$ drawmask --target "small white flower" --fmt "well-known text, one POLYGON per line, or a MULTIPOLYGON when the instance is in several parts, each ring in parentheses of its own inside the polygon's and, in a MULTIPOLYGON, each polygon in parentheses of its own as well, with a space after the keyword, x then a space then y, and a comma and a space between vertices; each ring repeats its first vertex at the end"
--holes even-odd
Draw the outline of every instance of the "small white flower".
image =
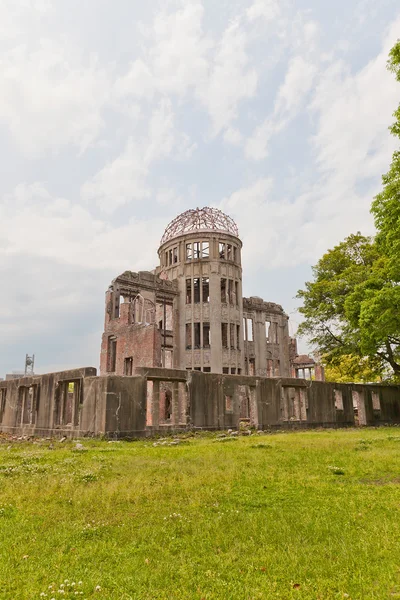
POLYGON ((100 585, 98 585, 95 587, 95 591, 101 591, 101 589, 100 585))

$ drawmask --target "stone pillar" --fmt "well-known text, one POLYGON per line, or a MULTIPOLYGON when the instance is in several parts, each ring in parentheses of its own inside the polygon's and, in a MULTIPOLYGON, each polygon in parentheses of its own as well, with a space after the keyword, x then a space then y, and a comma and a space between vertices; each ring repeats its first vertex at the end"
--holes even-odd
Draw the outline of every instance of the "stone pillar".
POLYGON ((179 423, 179 382, 174 382, 172 385, 172 408, 171 421, 172 425, 177 426, 179 423))

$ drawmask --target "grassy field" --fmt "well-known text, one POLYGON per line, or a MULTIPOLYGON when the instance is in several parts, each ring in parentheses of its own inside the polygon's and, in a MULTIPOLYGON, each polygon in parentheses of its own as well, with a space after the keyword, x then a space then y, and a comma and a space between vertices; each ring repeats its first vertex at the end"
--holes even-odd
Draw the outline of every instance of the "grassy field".
POLYGON ((178 445, 153 445, 155 440, 131 442, 81 440, 82 448, 76 449, 76 442, 41 440, 35 442, 0 440, 0 598, 13 600, 95 598, 99 600, 160 599, 263 599, 400 598, 400 429, 391 428, 283 433, 226 439, 207 434, 185 439, 178 445))

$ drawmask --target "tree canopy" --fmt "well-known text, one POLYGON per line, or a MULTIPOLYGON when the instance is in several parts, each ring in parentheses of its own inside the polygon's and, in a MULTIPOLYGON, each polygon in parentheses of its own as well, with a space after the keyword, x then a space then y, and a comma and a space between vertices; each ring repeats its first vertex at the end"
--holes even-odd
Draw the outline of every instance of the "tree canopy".
MULTIPOLYGON (((298 333, 307 336, 323 357, 328 366, 333 370, 342 364, 342 372, 353 380, 369 380, 374 375, 389 378, 400 379, 400 151, 396 150, 393 155, 389 171, 382 178, 383 188, 373 201, 371 211, 374 217, 377 234, 374 240, 359 233, 351 235, 324 255, 313 269, 313 281, 305 283, 305 289, 299 291, 297 297, 304 301, 300 311, 304 317, 298 333)), ((389 56, 388 67, 400 83, 400 40, 392 49, 389 56)), ((400 104, 394 114, 395 121, 390 128, 392 134, 400 139, 400 104)))

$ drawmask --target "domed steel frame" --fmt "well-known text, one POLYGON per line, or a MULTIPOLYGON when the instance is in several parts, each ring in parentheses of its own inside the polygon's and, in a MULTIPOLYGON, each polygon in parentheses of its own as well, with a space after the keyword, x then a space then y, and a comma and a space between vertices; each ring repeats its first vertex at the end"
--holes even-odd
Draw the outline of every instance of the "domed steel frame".
POLYGON ((160 244, 161 245, 174 238, 190 232, 194 232, 202 230, 213 231, 219 231, 231 234, 239 238, 238 227, 232 218, 227 215, 217 208, 207 207, 188 210, 181 214, 169 223, 165 230, 162 238, 160 244))

